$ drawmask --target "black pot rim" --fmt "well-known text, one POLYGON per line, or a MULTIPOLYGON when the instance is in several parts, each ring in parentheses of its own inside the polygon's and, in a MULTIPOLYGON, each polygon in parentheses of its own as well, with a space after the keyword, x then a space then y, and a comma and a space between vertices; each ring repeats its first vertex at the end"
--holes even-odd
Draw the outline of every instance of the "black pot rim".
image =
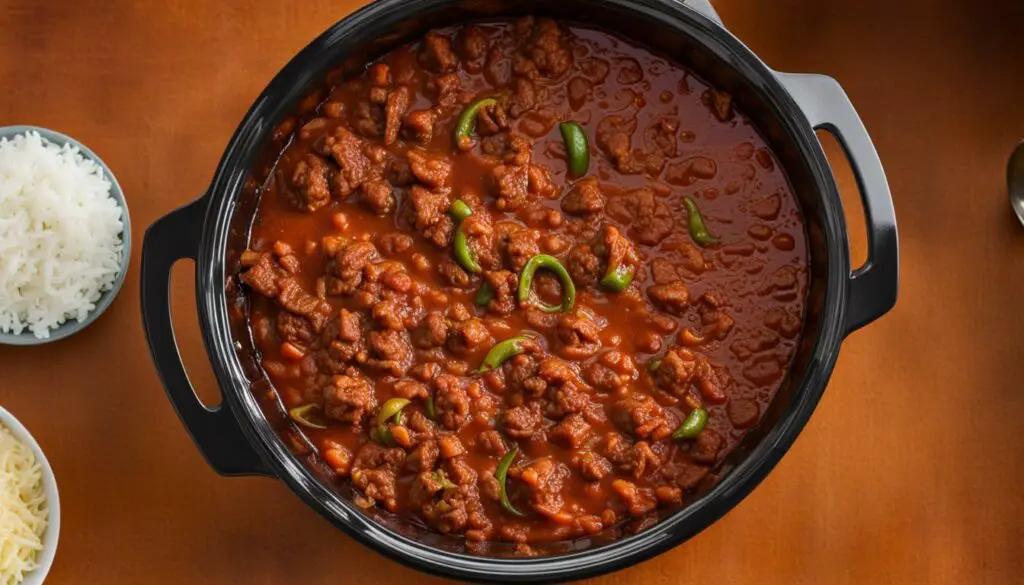
POLYGON ((750 455, 715 486, 696 501, 643 532, 594 549, 552 557, 513 559, 479 557, 442 551, 417 542, 382 527, 318 481, 311 472, 296 461, 267 422, 247 386, 245 374, 234 350, 223 282, 227 277, 224 255, 227 245, 231 210, 249 172, 249 163, 263 146, 271 110, 278 106, 291 87, 309 85, 328 48, 344 41, 352 32, 381 19, 408 18, 399 14, 444 5, 452 0, 377 0, 340 21, 307 46, 272 81, 243 120, 227 148, 206 196, 207 208, 197 259, 196 295, 204 341, 225 399, 246 437, 272 471, 309 505, 355 540, 410 567, 438 575, 477 582, 548 582, 589 577, 621 569, 651 558, 691 538, 732 509, 757 486, 785 454, 807 422, 823 393, 843 339, 847 296, 846 279, 850 272, 847 236, 837 189, 822 148, 800 108, 768 67, 743 44, 717 24, 674 0, 593 0, 644 13, 694 37, 714 51, 731 56, 731 63, 763 93, 785 122, 808 165, 822 198, 822 214, 829 268, 820 331, 804 385, 794 391, 793 404, 750 455))

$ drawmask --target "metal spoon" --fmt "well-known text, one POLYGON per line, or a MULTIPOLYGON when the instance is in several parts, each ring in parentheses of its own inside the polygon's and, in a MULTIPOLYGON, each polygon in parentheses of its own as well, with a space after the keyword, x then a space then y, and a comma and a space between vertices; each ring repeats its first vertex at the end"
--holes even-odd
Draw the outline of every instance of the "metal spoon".
POLYGON ((1020 142, 1015 149, 1009 160, 1007 171, 1007 177, 1009 198, 1012 206, 1020 222, 1024 225, 1024 142, 1020 142))

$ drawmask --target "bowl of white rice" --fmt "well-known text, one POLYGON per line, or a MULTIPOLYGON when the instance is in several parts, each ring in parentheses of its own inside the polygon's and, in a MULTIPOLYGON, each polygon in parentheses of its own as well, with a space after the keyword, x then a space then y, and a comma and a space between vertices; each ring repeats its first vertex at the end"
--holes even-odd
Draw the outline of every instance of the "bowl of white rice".
POLYGON ((124 195, 113 174, 98 156, 76 140, 52 130, 28 126, 0 127, 0 344, 35 345, 65 338, 83 329, 96 320, 113 301, 123 283, 130 256, 130 221, 124 195))
POLYGON ((23 425, 8 411, 0 406, 0 585, 42 585, 54 560, 60 533, 60 505, 55 476, 40 446, 23 425))

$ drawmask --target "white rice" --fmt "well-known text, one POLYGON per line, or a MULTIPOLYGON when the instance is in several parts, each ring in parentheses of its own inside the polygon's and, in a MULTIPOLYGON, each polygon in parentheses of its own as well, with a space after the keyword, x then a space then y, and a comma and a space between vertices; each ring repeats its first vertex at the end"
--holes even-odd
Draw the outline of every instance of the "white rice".
POLYGON ((110 290, 119 274, 122 254, 122 210, 110 193, 112 186, 97 163, 83 157, 77 148, 49 143, 36 132, 0 140, 0 332, 18 334, 29 329, 37 338, 49 338, 50 331, 69 319, 84 320, 105 291, 110 290))

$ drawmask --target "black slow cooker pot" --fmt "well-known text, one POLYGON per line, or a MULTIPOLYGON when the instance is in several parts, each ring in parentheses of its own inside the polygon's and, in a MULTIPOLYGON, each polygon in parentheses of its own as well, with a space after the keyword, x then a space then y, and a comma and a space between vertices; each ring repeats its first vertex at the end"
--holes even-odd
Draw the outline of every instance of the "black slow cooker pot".
POLYGON ((267 475, 281 479, 311 507, 359 542, 407 565, 436 574, 473 581, 556 581, 607 573, 647 559, 687 540, 729 511, 761 481, 793 443, 821 398, 845 336, 887 312, 895 304, 898 284, 898 244, 893 205, 880 160, 851 103, 835 80, 824 76, 783 74, 773 71, 725 29, 706 0, 682 2, 668 0, 379 0, 343 19, 306 47, 274 78, 241 123, 226 150, 209 190, 200 199, 159 219, 145 233, 142 264, 142 311, 148 341, 167 394, 209 465, 223 475, 267 475), (284 445, 253 397, 253 389, 269 384, 257 362, 245 318, 239 316, 236 287, 230 285, 255 209, 254 178, 275 125, 294 110, 300 99, 329 75, 360 70, 365 63, 432 28, 466 21, 526 14, 545 15, 597 25, 644 43, 687 66, 719 88, 728 90, 764 135, 786 169, 805 215, 811 252, 811 285, 801 347, 784 383, 763 421, 725 463, 721 481, 693 503, 646 530, 601 544, 601 538, 567 544, 555 554, 526 559, 468 556, 449 542, 394 517, 370 516, 324 486, 284 445), (220 408, 206 408, 198 399, 183 368, 171 328, 168 287, 170 267, 181 258, 195 258, 197 304, 205 344, 224 398, 220 408), (838 137, 854 167, 869 220, 869 260, 861 269, 851 271, 846 226, 836 185, 814 130, 826 129, 838 137))

